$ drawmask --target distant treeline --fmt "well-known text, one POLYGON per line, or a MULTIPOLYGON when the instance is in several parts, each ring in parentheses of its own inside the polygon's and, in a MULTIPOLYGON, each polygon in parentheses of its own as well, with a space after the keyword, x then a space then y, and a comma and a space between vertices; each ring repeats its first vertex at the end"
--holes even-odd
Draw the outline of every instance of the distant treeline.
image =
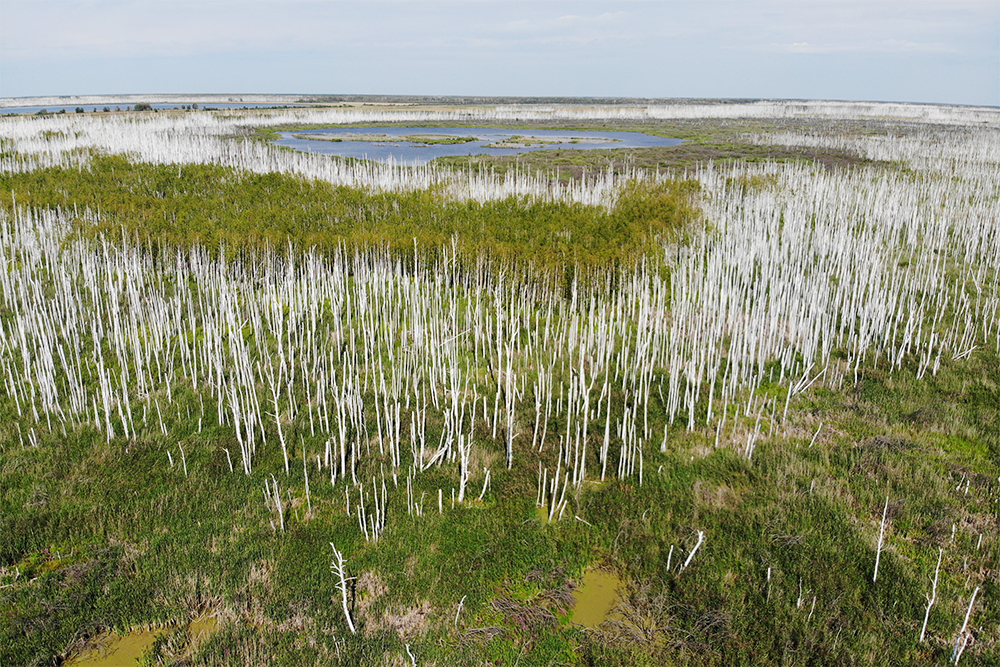
POLYGON ((570 270, 575 276, 627 269, 645 260, 662 257, 662 242, 678 239, 699 216, 696 198, 699 186, 695 181, 668 181, 655 184, 633 183, 622 192, 616 207, 610 211, 602 207, 511 198, 491 202, 455 201, 434 190, 378 193, 285 175, 248 173, 213 165, 159 165, 132 162, 121 156, 94 157, 88 169, 54 168, 0 176, 0 206, 60 207, 78 211, 79 232, 86 236, 129 237, 155 248, 200 245, 214 252, 237 253, 243 250, 291 246, 320 250, 381 248, 405 258, 443 248, 453 249, 464 259, 487 258, 561 278, 570 270), (81 214, 87 209, 100 212, 99 222, 81 214))

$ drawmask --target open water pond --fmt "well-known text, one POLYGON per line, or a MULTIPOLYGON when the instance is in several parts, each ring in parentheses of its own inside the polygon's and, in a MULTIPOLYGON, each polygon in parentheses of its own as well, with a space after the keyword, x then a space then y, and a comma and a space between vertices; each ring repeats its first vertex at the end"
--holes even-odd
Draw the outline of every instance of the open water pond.
MULTIPOLYGON (((64 664, 70 667, 127 667, 138 664, 143 657, 153 646, 157 638, 170 632, 165 628, 151 630, 143 629, 133 630, 123 635, 109 633, 99 638, 95 646, 79 655, 72 657, 64 664)), ((205 640, 218 630, 219 620, 217 616, 204 615, 190 622, 186 627, 188 636, 195 646, 205 640)))
POLYGON ((574 592, 575 603, 572 614, 573 623, 593 628, 598 626, 609 618, 612 610, 619 601, 619 590, 622 584, 620 578, 613 573, 594 569, 586 572, 583 576, 579 586, 574 592))
POLYGON ((164 631, 144 630, 135 630, 123 636, 113 634, 106 637, 100 642, 100 646, 90 650, 79 656, 70 659, 66 664, 72 667, 123 667, 135 665, 154 644, 157 637, 164 631))
POLYGON ((438 157, 464 156, 481 154, 504 155, 542 150, 571 149, 578 150, 674 146, 683 140, 659 137, 637 132, 443 127, 352 127, 348 128, 325 128, 281 132, 275 144, 303 151, 401 164, 422 165, 438 157))

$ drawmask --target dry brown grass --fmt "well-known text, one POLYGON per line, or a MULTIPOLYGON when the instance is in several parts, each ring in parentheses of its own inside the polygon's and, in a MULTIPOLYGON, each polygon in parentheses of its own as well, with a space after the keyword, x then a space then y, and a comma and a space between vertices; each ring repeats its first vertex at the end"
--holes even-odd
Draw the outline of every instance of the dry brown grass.
POLYGON ((371 633, 386 628, 395 631, 402 640, 409 640, 423 635, 430 629, 433 608, 427 600, 423 600, 415 607, 392 607, 383 614, 379 623, 366 626, 366 630, 371 633))

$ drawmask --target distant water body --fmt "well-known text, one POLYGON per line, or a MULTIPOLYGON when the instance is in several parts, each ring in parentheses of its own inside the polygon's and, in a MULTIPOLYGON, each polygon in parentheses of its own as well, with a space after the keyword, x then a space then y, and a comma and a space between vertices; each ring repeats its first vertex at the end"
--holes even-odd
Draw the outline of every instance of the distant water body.
POLYGON ((372 127, 328 128, 282 132, 274 144, 302 151, 410 165, 422 165, 438 157, 465 156, 485 154, 499 156, 541 150, 584 150, 672 146, 681 143, 680 139, 666 138, 635 132, 449 127, 372 127))

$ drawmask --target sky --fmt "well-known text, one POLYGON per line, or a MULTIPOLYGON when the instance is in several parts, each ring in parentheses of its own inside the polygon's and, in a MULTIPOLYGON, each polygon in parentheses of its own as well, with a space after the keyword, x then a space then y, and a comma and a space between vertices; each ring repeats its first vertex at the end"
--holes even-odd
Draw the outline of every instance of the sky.
POLYGON ((89 94, 176 93, 273 93, 419 95, 830 99, 920 102, 1000 106, 1000 0, 461 0, 197 0, 0 0, 0 97, 89 94))

